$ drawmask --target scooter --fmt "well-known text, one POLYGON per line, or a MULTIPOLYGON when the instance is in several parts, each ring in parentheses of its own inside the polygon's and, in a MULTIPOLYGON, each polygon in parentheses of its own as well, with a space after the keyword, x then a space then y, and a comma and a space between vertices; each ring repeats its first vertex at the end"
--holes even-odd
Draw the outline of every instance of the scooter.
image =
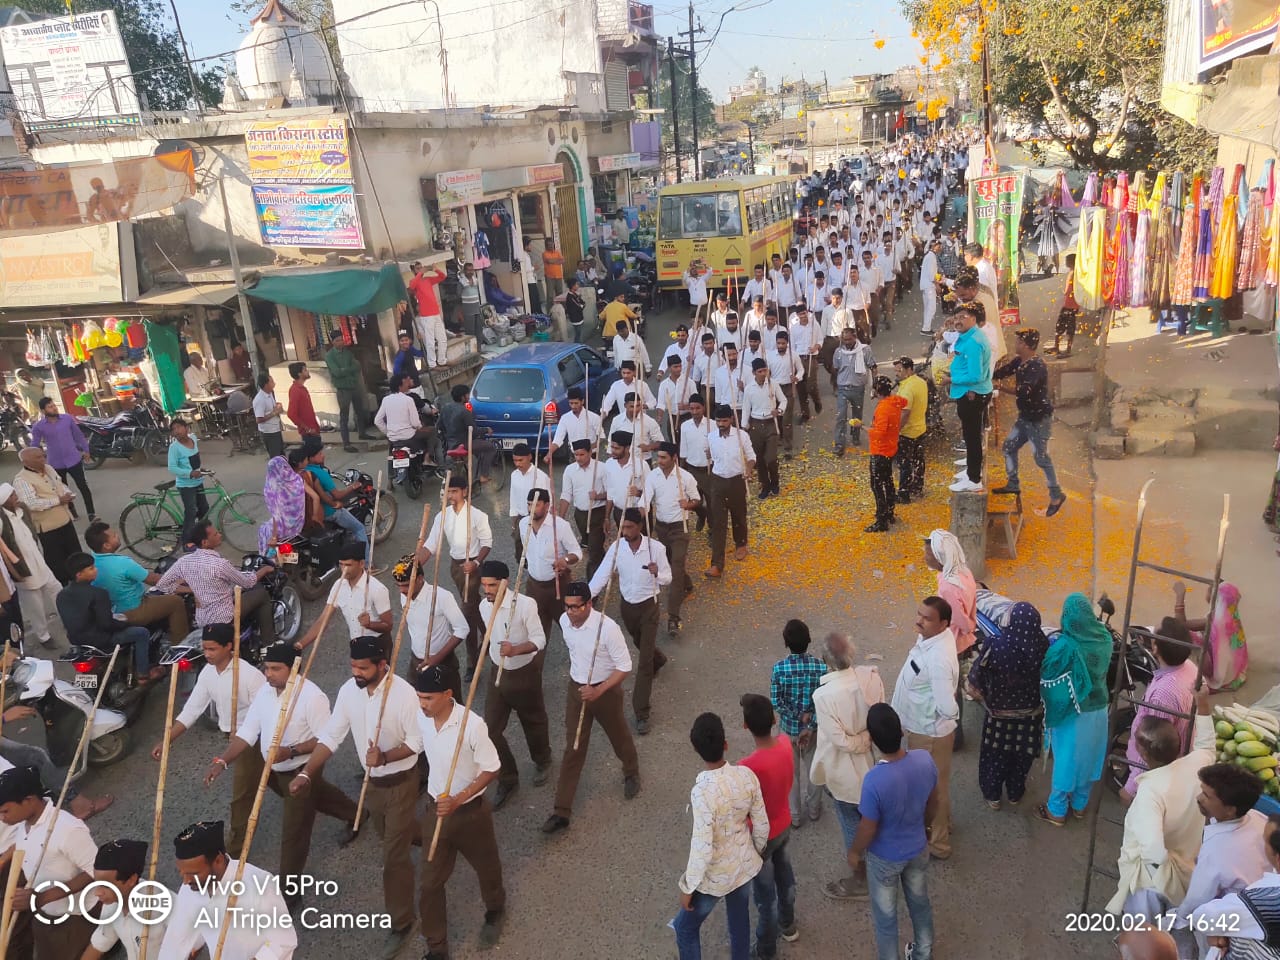
MULTIPOLYGON (((60 767, 70 767, 95 701, 84 689, 55 678, 53 661, 25 657, 14 665, 8 681, 6 699, 13 698, 16 704, 34 707, 42 722, 46 739, 45 746, 54 764, 60 767)), ((94 714, 89 743, 78 767, 68 773, 73 781, 82 775, 89 766, 102 767, 117 763, 126 756, 130 745, 125 714, 101 705, 94 714)))

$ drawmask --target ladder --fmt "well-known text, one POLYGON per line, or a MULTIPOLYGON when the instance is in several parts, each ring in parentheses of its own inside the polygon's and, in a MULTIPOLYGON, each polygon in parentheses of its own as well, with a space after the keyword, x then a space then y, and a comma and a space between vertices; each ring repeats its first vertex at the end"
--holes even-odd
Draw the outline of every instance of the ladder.
MULTIPOLYGON (((1157 640, 1189 648, 1197 664, 1196 690, 1203 684, 1205 647, 1176 638, 1163 636, 1132 624, 1134 596, 1137 574, 1140 568, 1164 575, 1207 585, 1209 590, 1207 619, 1212 616, 1220 583, 1229 521, 1230 497, 1224 494, 1213 573, 1209 577, 1171 568, 1142 558, 1141 550, 1148 491, 1154 481, 1153 477, 1145 483, 1139 494, 1123 621, 1123 643, 1108 708, 1108 744, 1114 742, 1122 713, 1130 706, 1141 707, 1164 716, 1188 721, 1182 747, 1183 756, 1189 752, 1194 739, 1194 706, 1191 713, 1184 713, 1147 701, 1136 693, 1129 671, 1128 654, 1133 644, 1152 644, 1157 640)), ((1095 784, 1090 803, 1088 855, 1081 910, 1088 911, 1094 875, 1119 882, 1118 872, 1096 863, 1098 828, 1100 819, 1123 828, 1123 820, 1103 816, 1101 812, 1103 784, 1095 784)), ((1117 762, 1132 764, 1123 752, 1108 753, 1103 776, 1110 776, 1110 764, 1117 762)))

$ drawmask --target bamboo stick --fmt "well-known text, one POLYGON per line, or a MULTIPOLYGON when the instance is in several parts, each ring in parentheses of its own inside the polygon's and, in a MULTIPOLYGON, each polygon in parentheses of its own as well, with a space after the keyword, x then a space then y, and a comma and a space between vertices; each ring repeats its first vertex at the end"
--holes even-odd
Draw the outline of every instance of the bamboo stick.
POLYGON ((466 514, 467 527, 464 560, 464 586, 462 600, 464 607, 468 601, 469 594, 470 574, 465 568, 466 564, 470 562, 470 549, 472 534, 472 523, 473 467, 473 427, 468 427, 467 456, 467 491, 466 514))
MULTIPOLYGON (((434 623, 439 584, 439 571, 444 541, 444 520, 447 508, 447 493, 452 471, 448 469, 442 486, 440 516, 441 529, 435 552, 435 561, 432 582, 433 591, 429 611, 427 630, 427 643, 429 648, 430 638, 434 629, 434 623)), ((461 605, 465 608, 466 599, 464 595, 461 605)), ((470 496, 470 491, 468 490, 468 503, 470 496)), ((423 669, 420 664, 419 670, 423 669)))
MULTIPOLYGON (((163 802, 171 745, 170 741, 174 715, 178 682, 180 672, 175 665, 170 668, 170 680, 166 710, 164 735, 156 793, 154 822, 152 835, 147 880, 154 881, 157 873, 159 849, 163 816, 163 802)), ((147 959, 147 947, 151 925, 146 925, 143 929, 139 950, 140 958, 147 959)))
POLYGON ((372 577, 372 563, 377 541, 377 521, 380 506, 382 471, 379 470, 375 484, 375 498, 371 523, 372 530, 366 567, 365 586, 362 603, 361 612, 369 614, 368 599, 372 577))
MULTIPOLYGON (((612 545, 613 555, 602 599, 600 613, 601 619, 598 625, 587 677, 588 684, 594 670, 594 666, 598 652, 604 616, 604 610, 607 605, 617 564, 618 552, 620 548, 620 522, 612 545)), ((586 713, 586 704, 583 702, 577 725, 574 740, 573 749, 578 751, 586 713)))
MULTIPOLYGON (((233 647, 231 704, 230 711, 230 736, 234 737, 237 733, 238 723, 239 672, 240 663, 242 604, 242 588, 237 584, 234 589, 233 647)), ((166 743, 162 751, 168 748, 166 743)))

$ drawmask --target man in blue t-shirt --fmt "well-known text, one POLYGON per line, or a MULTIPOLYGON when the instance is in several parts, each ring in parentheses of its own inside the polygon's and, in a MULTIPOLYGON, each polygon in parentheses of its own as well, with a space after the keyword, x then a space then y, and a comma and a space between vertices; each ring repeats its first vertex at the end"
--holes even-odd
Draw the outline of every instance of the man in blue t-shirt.
POLYGON ((119 532, 103 522, 95 522, 86 529, 85 543, 94 558, 97 576, 92 585, 104 589, 109 596, 113 613, 121 615, 131 625, 149 626, 160 621, 167 621, 170 643, 178 643, 190 632, 191 626, 185 599, 179 594, 148 594, 147 589, 159 582, 160 574, 148 570, 131 558, 120 554, 121 538, 119 532))
POLYGON ((368 537, 365 525, 341 505, 342 501, 360 487, 358 482, 339 490, 332 475, 325 465, 325 452, 322 445, 307 458, 307 469, 315 478, 319 487, 325 519, 331 521, 351 534, 356 541, 366 546, 366 563, 369 562, 368 537))
POLYGON ((926 828, 937 800, 938 771, 927 750, 905 750, 903 730, 898 715, 887 703, 873 704, 867 714, 867 731, 882 759, 867 774, 863 781, 860 805, 861 821, 849 856, 865 855, 872 913, 879 960, 896 960, 900 956, 897 911, 897 890, 903 888, 915 939, 907 948, 908 960, 932 960, 933 916, 926 885, 929 856, 926 828))

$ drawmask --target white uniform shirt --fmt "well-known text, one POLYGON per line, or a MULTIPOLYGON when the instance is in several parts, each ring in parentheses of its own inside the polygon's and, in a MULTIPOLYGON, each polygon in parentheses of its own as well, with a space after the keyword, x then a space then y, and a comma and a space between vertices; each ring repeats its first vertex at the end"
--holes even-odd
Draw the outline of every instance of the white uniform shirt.
POLYGON ((758 384, 754 380, 745 386, 743 394, 744 404, 743 416, 744 422, 748 420, 772 420, 776 410, 782 413, 786 408, 786 399, 778 383, 767 381, 763 384, 758 384))
POLYGON ((581 557, 583 552, 573 532, 571 523, 562 518, 556 518, 549 512, 536 532, 532 525, 532 517, 521 518, 519 532, 524 549, 528 578, 544 582, 553 581, 556 575, 553 565, 557 555, 563 560, 571 556, 581 557))
MULTIPOLYGON (((98 847, 85 823, 65 810, 59 813, 54 824, 54 803, 47 801, 34 827, 19 823, 20 831, 14 848, 24 852, 24 871, 27 888, 38 888, 45 882, 57 881, 66 884, 82 873, 92 878, 98 847), (38 863, 40 867, 33 877, 29 871, 35 870, 38 863), (46 845, 45 836, 50 838, 46 845)), ((47 904, 40 909, 46 917, 60 917, 66 914, 80 915, 81 897, 77 895, 47 904)), ((85 900, 90 909, 99 899, 92 892, 85 900)))
POLYGON ((860 268, 861 285, 863 286, 864 290, 873 293, 877 292, 884 286, 884 279, 879 268, 875 263, 874 258, 872 264, 868 266, 864 264, 860 268))
POLYGON ((825 337, 839 337, 842 330, 855 325, 855 320, 850 310, 843 306, 839 308, 828 306, 823 313, 823 332, 825 337))
POLYGON ((803 364, 800 358, 791 348, 784 353, 774 351, 766 357, 769 365, 770 377, 775 384, 784 385, 803 380, 804 376, 803 364))
POLYGON ((637 506, 647 508, 648 500, 644 493, 646 479, 651 467, 642 459, 630 457, 624 465, 612 457, 602 465, 601 471, 604 475, 604 484, 608 499, 616 510, 628 506, 637 506), (628 491, 631 486, 637 487, 641 492, 639 498, 628 491))
MULTIPOLYGON (((210 704, 214 704, 219 728, 223 733, 231 733, 230 717, 232 696, 233 664, 228 663, 221 672, 208 663, 201 669, 191 693, 176 720, 188 729, 195 723, 210 704)), ((239 666, 239 677, 237 707, 237 729, 243 724, 252 700, 266 682, 261 672, 254 666, 242 660, 239 666)))
POLYGON ((408 393, 390 393, 383 399, 374 419, 374 423, 386 436, 391 443, 403 442, 412 439, 421 425, 420 417, 413 399, 408 393))
POLYGON ((417 720, 421 713, 415 689, 408 681, 389 671, 377 687, 361 689, 352 677, 338 691, 330 719, 318 741, 335 753, 349 732, 360 764, 376 779, 414 768, 422 746, 417 720), (378 723, 384 685, 388 681, 392 684, 377 745, 385 752, 402 745, 410 748, 411 756, 370 769, 365 766, 367 750, 378 723))
MULTIPOLYGON (((330 709, 327 695, 310 679, 304 681, 294 697, 295 704, 281 738, 278 756, 285 757, 284 748, 318 737, 329 721, 330 709)), ((268 759, 272 739, 280 719, 281 709, 288 709, 283 699, 283 690, 279 691, 265 683, 255 696, 243 724, 238 728, 236 737, 252 747, 256 742, 264 760, 268 759)), ((303 768, 310 757, 304 754, 274 763, 272 769, 278 772, 285 772, 303 768)))
MULTIPOLYGON (((622 431, 632 433, 636 447, 660 443, 665 439, 660 426, 654 419, 646 414, 641 414, 638 419, 632 419, 621 417, 614 421, 611 426, 616 431, 622 431)), ((642 452, 638 451, 643 460, 651 462, 653 451, 642 452)))
POLYGON ((715 429, 714 423, 705 416, 697 423, 691 418, 682 424, 680 430, 679 456, 687 466, 705 468, 709 465, 709 456, 708 437, 710 432, 715 429))
POLYGON ((955 695, 959 674, 954 632, 948 629, 928 639, 918 637, 898 675, 891 704, 900 717, 904 731, 934 738, 949 736, 956 729, 959 711, 955 695))
POLYGON ((581 414, 574 414, 571 410, 560 416, 552 442, 558 448, 568 446, 579 440, 585 439, 590 440, 594 446, 604 434, 601 416, 584 408, 581 414))
POLYGON ((653 369, 646 345, 634 331, 629 331, 628 336, 624 338, 618 334, 613 337, 613 364, 620 368, 623 361, 632 361, 636 363, 638 372, 642 373, 653 369))
POLYGON ((377 620, 380 615, 391 610, 389 589, 376 579, 372 579, 366 571, 354 585, 341 576, 332 588, 326 603, 335 606, 346 622, 351 639, 370 634, 370 630, 360 624, 358 618, 363 613, 368 613, 371 620, 377 620))
POLYGON ((834 289, 844 288, 848 281, 848 272, 846 267, 842 264, 838 266, 832 262, 825 271, 827 283, 834 289))
POLYGON ((535 488, 550 490, 550 479, 546 472, 531 464, 529 470, 522 472, 517 469, 512 471, 509 484, 509 515, 513 517, 523 517, 529 514, 528 495, 535 488))
POLYGON ((681 358, 682 364, 687 365, 688 354, 692 348, 692 344, 688 342, 688 338, 686 338, 686 342, 683 346, 677 341, 670 344, 666 349, 658 365, 658 373, 665 375, 672 358, 677 356, 681 358))
POLYGON ((722 366, 716 371, 714 384, 716 401, 730 406, 736 411, 740 407, 743 382, 743 369, 740 362, 733 370, 726 364, 722 366))
POLYGON ((740 352, 746 342, 746 333, 740 319, 738 325, 732 332, 724 326, 718 326, 716 330, 716 344, 719 351, 726 344, 733 344, 740 352))
MULTIPOLYGON (((537 652, 511 656, 504 659, 500 652, 501 642, 509 642, 513 647, 531 641, 539 651, 544 650, 547 642, 535 600, 531 597, 508 590, 495 620, 488 654, 495 665, 503 665, 505 670, 517 670, 531 663, 537 655, 537 652)), ((485 597, 480 603, 479 610, 481 619, 488 624, 493 608, 493 602, 485 597)))
MULTIPOLYGON (((421 662, 441 651, 450 638, 457 637, 465 640, 469 632, 469 626, 456 598, 446 589, 424 584, 416 599, 409 606, 406 626, 411 642, 412 654, 421 662), (435 615, 433 621, 431 615, 433 591, 435 592, 435 615), (428 646, 428 624, 430 624, 430 641, 428 646)), ((399 593, 402 609, 406 606, 407 596, 399 593)))
MULTIPOLYGON (((483 718, 455 702, 450 713, 437 730, 436 721, 419 712, 418 725, 429 767, 427 790, 431 797, 438 800, 447 790, 454 795, 461 793, 484 773, 496 773, 500 768, 500 759, 483 718), (455 754, 460 730, 464 731, 462 735, 462 749, 455 754), (453 775, 451 783, 448 775, 452 769, 453 775)), ((467 803, 479 802, 482 795, 476 794, 467 803)))
POLYGON ((605 493, 604 471, 597 460, 593 459, 584 469, 576 460, 568 465, 563 472, 559 499, 570 504, 574 510, 589 510, 593 507, 602 507, 605 501, 593 501, 590 496, 592 492, 605 493))
POLYGON ((127 906, 111 924, 95 925, 90 941, 90 946, 104 955, 108 953, 120 942, 124 945, 126 960, 156 960, 166 935, 168 920, 147 927, 133 917, 127 906), (146 958, 141 954, 141 943, 144 931, 149 929, 146 958))
POLYGON ((749 305, 753 302, 755 295, 763 296, 766 303, 774 300, 774 291, 772 283, 766 277, 759 280, 753 278, 744 285, 741 300, 749 305))
POLYGON ((749 343, 748 335, 752 331, 763 331, 766 321, 766 314, 763 309, 758 313, 753 309, 740 316, 739 329, 745 331, 744 335, 749 343))
POLYGON ((936 296, 935 280, 939 272, 937 255, 929 248, 922 259, 919 277, 919 287, 926 297, 931 296, 936 296))
POLYGON ((998 287, 997 275, 994 267, 988 259, 984 256, 974 265, 978 273, 979 284, 987 287, 993 293, 997 291, 998 287))
MULTIPOLYGON (((627 643, 617 622, 594 609, 587 617, 582 627, 574 627, 566 614, 562 614, 559 621, 570 658, 570 677, 576 684, 601 683, 616 671, 632 672, 632 662, 627 643)), ((601 570, 608 570, 602 563, 601 570)))
POLYGON ((657 402, 659 410, 670 416, 674 415, 678 416, 694 391, 694 385, 684 369, 678 380, 664 379, 659 386, 657 402))
POLYGON ((601 406, 601 417, 607 416, 615 409, 621 413, 625 412, 625 396, 629 393, 635 392, 638 399, 642 400, 646 408, 650 409, 656 407, 657 403, 655 396, 646 382, 636 378, 629 384, 620 378, 610 388, 601 406))
POLYGON ((687 272, 684 277, 684 282, 689 294, 690 306, 704 305, 708 303, 707 283, 714 271, 707 269, 696 277, 687 272))
POLYGON ((745 469, 743 458, 745 454, 747 462, 754 463, 754 456, 749 438, 740 429, 730 426, 727 436, 721 436, 718 426, 713 428, 708 435, 708 444, 711 461, 711 472, 716 476, 727 479, 744 475, 745 469))
POLYGON ((821 346, 822 334, 813 315, 809 313, 807 322, 802 322, 797 314, 792 314, 789 321, 789 330, 792 352, 801 357, 807 357, 815 345, 821 346))
POLYGON ((653 506, 657 521, 664 523, 681 523, 686 517, 686 512, 680 504, 681 500, 700 500, 697 489, 696 478, 678 466, 674 466, 669 475, 660 468, 652 470, 646 478, 646 493, 653 506))
POLYGON ((672 572, 663 545, 643 535, 638 539, 636 548, 621 538, 617 539, 606 553, 590 582, 590 587, 593 595, 600 595, 607 584, 612 571, 616 569, 619 587, 623 600, 631 604, 639 604, 658 597, 662 586, 670 585, 672 578, 672 572), (652 563, 659 568, 656 575, 646 568, 652 563))
POLYGON ((267 417, 256 425, 261 433, 280 433, 282 429, 281 421, 279 415, 272 415, 277 402, 275 396, 259 389, 252 402, 252 410, 256 418, 267 417))
POLYGON ((811 289, 811 295, 808 300, 809 305, 811 310, 820 310, 830 306, 832 301, 831 293, 832 287, 824 282, 819 285, 816 281, 811 289))
POLYGON ((718 351, 714 351, 709 355, 701 350, 695 357, 693 368, 693 381, 701 387, 709 384, 714 386, 715 373, 723 364, 722 358, 718 351))
MULTIPOLYGON (((246 911, 236 922, 226 915, 230 890, 210 885, 207 893, 183 885, 179 888, 160 949, 159 960, 184 960, 203 944, 210 958, 216 953, 223 923, 231 921, 221 960, 292 960, 297 947, 297 935, 295 921, 270 923, 267 918, 287 918, 288 910, 274 875, 250 863, 245 866, 242 880, 246 894, 237 898, 237 907, 246 911)), ((221 880, 229 888, 239 869, 239 861, 230 859, 221 880)))
POLYGON ((445 510, 437 514, 422 546, 434 553, 439 553, 442 547, 442 538, 447 534, 451 558, 455 560, 475 559, 483 548, 492 548, 493 539, 488 516, 476 507, 468 508, 465 503, 457 510, 451 505, 446 506, 445 510), (470 513, 470 555, 467 554, 468 513, 470 513))
POLYGON ((793 269, 792 275, 788 277, 780 273, 776 282, 777 292, 777 303, 781 309, 793 307, 801 295, 802 287, 793 269))

